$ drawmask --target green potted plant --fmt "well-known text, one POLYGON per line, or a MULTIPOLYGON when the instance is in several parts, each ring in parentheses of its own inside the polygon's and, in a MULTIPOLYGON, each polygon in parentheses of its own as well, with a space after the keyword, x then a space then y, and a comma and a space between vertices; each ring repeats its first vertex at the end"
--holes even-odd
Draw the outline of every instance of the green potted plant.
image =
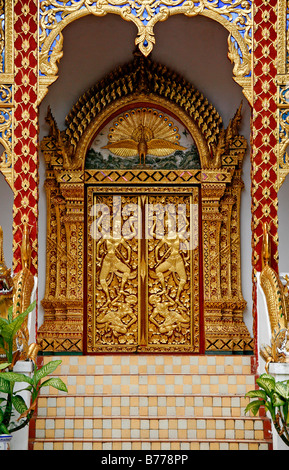
POLYGON ((260 388, 256 390, 249 391, 245 396, 254 399, 245 407, 245 413, 251 411, 255 416, 262 406, 270 413, 273 424, 278 434, 284 443, 289 447, 289 382, 288 380, 276 382, 275 378, 269 374, 263 373, 256 381, 256 382, 260 388))
POLYGON ((0 434, 5 442, 3 449, 7 447, 8 436, 28 425, 35 411, 38 397, 42 386, 51 386, 62 391, 67 392, 66 386, 60 378, 54 377, 49 378, 44 381, 42 380, 53 372, 61 363, 61 360, 51 361, 39 369, 36 364, 36 357, 38 352, 38 348, 36 344, 32 344, 28 349, 28 355, 27 360, 32 360, 34 365, 34 370, 32 374, 25 374, 16 372, 13 370, 20 356, 20 351, 15 348, 17 333, 27 316, 35 308, 35 301, 24 312, 19 314, 13 319, 13 305, 8 310, 7 318, 0 317, 0 349, 4 352, 0 366, 0 434), (28 407, 25 401, 21 394, 24 390, 31 392, 31 405, 28 407), (15 390, 15 384, 20 382, 25 387, 21 390, 15 390))

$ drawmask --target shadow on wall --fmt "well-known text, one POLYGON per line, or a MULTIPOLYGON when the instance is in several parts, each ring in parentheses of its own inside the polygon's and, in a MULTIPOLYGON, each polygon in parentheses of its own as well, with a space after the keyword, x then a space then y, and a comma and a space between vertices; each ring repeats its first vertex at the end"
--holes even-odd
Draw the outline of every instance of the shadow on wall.
POLYGON ((288 244, 289 222, 289 214, 288 210, 289 192, 289 176, 287 176, 280 189, 278 193, 278 210, 279 226, 278 230, 279 240, 279 272, 289 272, 289 250, 288 244))
POLYGON ((12 191, 10 187, 6 181, 4 176, 0 172, 0 224, 3 230, 3 237, 4 241, 3 244, 4 256, 7 267, 12 269, 13 255, 12 248, 13 250, 13 233, 12 229, 13 219, 13 206, 14 196, 12 191))

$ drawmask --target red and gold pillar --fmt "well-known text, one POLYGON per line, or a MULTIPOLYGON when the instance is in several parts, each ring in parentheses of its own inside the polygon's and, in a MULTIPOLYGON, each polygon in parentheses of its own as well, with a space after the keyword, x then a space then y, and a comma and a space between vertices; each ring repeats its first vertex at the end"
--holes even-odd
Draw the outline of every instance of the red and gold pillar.
POLYGON ((37 0, 15 0, 14 5, 14 146, 14 178, 13 237, 13 251, 14 255, 13 264, 14 273, 18 272, 21 267, 21 245, 24 222, 28 222, 32 250, 31 257, 31 271, 33 275, 37 275, 37 269, 38 203, 38 108, 37 104, 38 84, 38 4, 37 0))
POLYGON ((254 32, 252 57, 253 89, 253 105, 251 129, 251 185, 252 207, 252 253, 253 275, 253 295, 255 314, 254 336, 256 337, 257 331, 256 302, 256 286, 255 273, 262 271, 262 257, 263 225, 266 221, 270 226, 271 246, 271 266, 278 271, 278 225, 277 210, 278 206, 277 183, 277 157, 278 143, 277 110, 276 98, 277 94, 277 12, 278 0, 254 0, 253 28, 254 32))

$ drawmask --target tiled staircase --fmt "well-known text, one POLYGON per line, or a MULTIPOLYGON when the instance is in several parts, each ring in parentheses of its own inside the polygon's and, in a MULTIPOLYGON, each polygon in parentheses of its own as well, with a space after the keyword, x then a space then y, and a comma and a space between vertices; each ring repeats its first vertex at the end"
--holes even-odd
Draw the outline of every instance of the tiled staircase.
MULTIPOLYGON (((34 433, 30 441, 30 448, 37 450, 181 450, 267 450, 272 449, 269 419, 265 417, 245 415, 244 410, 248 400, 244 396, 247 391, 255 388, 255 377, 251 370, 251 356, 195 356, 149 355, 105 356, 63 356, 61 365, 54 373, 67 384, 68 394, 44 387, 39 401, 34 433)), ((53 358, 43 357, 44 364, 53 358)))

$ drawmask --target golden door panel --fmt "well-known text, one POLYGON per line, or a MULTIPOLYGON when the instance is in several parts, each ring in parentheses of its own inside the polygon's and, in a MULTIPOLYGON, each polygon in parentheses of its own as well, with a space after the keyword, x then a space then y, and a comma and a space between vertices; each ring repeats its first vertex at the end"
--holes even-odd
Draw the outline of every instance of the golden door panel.
POLYGON ((114 196, 110 195, 102 196, 93 194, 92 217, 99 215, 89 227, 92 247, 91 268, 92 309, 91 324, 92 343, 94 348, 108 350, 126 347, 135 349, 138 344, 139 301, 138 282, 139 271, 138 264, 140 257, 140 247, 138 238, 131 232, 126 234, 124 208, 133 204, 137 207, 138 201, 137 196, 114 196))
POLYGON ((186 188, 181 195, 176 187, 169 195, 159 188, 140 189, 134 188, 128 195, 127 190, 108 192, 107 188, 87 187, 87 242, 86 349, 87 353, 140 351, 145 352, 161 351, 166 352, 199 352, 200 343, 199 332, 199 254, 198 231, 198 188, 186 188))

